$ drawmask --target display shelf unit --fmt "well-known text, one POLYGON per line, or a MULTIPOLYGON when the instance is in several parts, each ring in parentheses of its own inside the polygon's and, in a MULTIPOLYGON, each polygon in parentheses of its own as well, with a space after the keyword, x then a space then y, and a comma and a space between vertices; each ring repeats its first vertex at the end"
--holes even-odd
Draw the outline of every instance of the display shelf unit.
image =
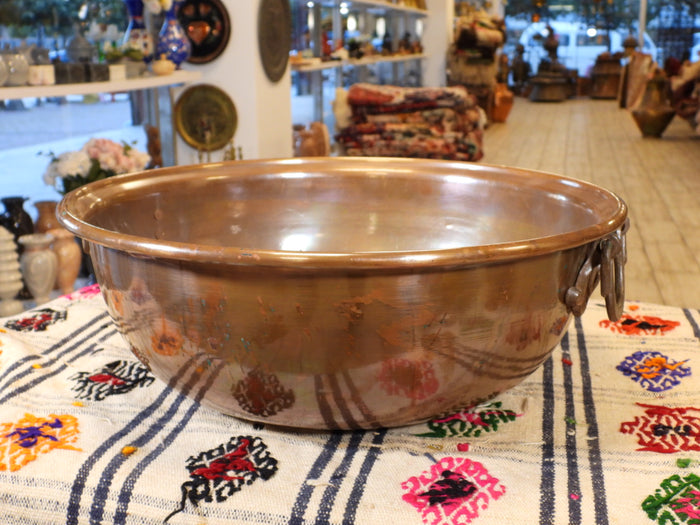
POLYGON ((102 93, 114 93, 150 89, 193 82, 201 78, 201 72, 178 70, 169 75, 158 76, 154 75, 116 81, 98 82, 89 82, 73 84, 60 84, 41 86, 30 86, 0 87, 0 100, 5 100, 25 98, 58 97, 72 95, 82 95, 102 93))
POLYGON ((392 55, 388 56, 378 55, 367 57, 361 59, 333 60, 322 62, 317 62, 306 64, 293 64, 292 67, 295 71, 304 72, 311 72, 347 66, 357 67, 382 63, 396 63, 427 58, 426 54, 407 54, 405 55, 392 55))
MULTIPOLYGON (((313 98, 313 120, 325 122, 324 99, 324 81, 324 71, 334 79, 335 87, 342 87, 344 75, 349 68, 356 68, 355 77, 361 81, 366 81, 369 77, 369 68, 383 64, 391 64, 391 83, 399 83, 400 72, 405 71, 404 66, 412 63, 417 65, 417 83, 421 84, 421 60, 428 58, 426 54, 420 53, 412 54, 374 55, 355 59, 320 61, 319 55, 322 39, 320 24, 316 24, 312 33, 313 48, 316 56, 314 61, 291 64, 292 71, 299 75, 307 75, 311 93, 313 98)), ((332 25, 332 35, 339 35, 343 26, 340 12, 342 3, 348 12, 364 19, 360 25, 367 30, 373 26, 375 17, 384 17, 386 29, 392 37, 395 49, 405 31, 415 35, 417 22, 429 16, 427 9, 390 2, 386 0, 321 0, 314 2, 312 9, 315 21, 324 19, 322 8, 327 15, 330 10, 332 25)))
MULTIPOLYGON (((350 6, 354 5, 359 7, 363 7, 369 9, 377 9, 385 11, 401 12, 425 16, 427 13, 427 9, 419 8, 386 1, 387 0, 351 0, 346 2, 350 6)), ((338 2, 321 2, 325 5, 330 5, 338 2)))
POLYGON ((134 101, 139 107, 146 122, 154 126, 160 130, 163 162, 165 166, 175 164, 176 155, 174 135, 171 129, 161 129, 161 103, 168 106, 162 114, 167 117, 171 117, 172 95, 169 90, 160 89, 196 82, 202 75, 200 71, 178 70, 169 75, 150 75, 122 80, 101 82, 91 82, 68 84, 56 84, 52 85, 0 87, 0 100, 9 100, 27 98, 41 98, 64 97, 70 95, 86 95, 104 93, 120 93, 129 92, 135 95, 134 101), (169 91, 161 94, 160 91, 169 91))

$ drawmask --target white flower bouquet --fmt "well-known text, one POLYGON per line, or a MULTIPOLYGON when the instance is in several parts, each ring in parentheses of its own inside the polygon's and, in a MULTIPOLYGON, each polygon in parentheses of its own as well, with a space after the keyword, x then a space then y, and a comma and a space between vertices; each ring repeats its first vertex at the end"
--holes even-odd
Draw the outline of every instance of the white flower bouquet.
POLYGON ((109 139, 99 138, 92 138, 80 150, 66 152, 56 156, 49 152, 51 160, 43 176, 44 183, 55 188, 63 195, 85 184, 120 174, 128 173, 145 170, 151 159, 149 155, 134 148, 125 142, 118 143, 109 139))

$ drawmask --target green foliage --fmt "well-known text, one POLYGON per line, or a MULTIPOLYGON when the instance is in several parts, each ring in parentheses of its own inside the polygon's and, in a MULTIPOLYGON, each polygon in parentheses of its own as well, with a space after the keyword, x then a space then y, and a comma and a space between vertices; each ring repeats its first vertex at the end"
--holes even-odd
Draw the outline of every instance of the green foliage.
POLYGON ((115 175, 115 172, 109 170, 105 170, 100 167, 100 162, 96 159, 91 159, 91 166, 87 176, 77 175, 69 175, 62 178, 62 183, 63 187, 61 193, 66 194, 88 183, 107 178, 115 175))
POLYGON ((127 20, 126 8, 121 0, 0 0, 0 26, 9 26, 15 36, 27 36, 41 27, 50 32, 66 35, 72 34, 75 23, 84 25, 91 21, 108 24, 112 23, 122 28, 126 28, 127 20), (85 3, 87 10, 82 12, 85 16, 81 19, 81 8, 85 3))

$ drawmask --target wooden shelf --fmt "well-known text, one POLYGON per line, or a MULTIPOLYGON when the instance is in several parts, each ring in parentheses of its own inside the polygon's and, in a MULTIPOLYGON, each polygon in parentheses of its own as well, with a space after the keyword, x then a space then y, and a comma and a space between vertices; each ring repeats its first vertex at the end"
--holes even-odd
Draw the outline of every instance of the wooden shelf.
POLYGON ((367 7, 374 7, 388 10, 397 11, 414 14, 422 16, 427 16, 427 10, 391 3, 384 0, 348 0, 348 4, 358 4, 367 7))
POLYGON ((316 0, 322 5, 326 7, 337 8, 341 2, 347 3, 351 6, 356 6, 373 10, 380 10, 384 12, 394 11, 421 16, 428 16, 428 10, 397 4, 384 0, 316 0))
POLYGON ((71 95, 80 95, 102 93, 110 93, 132 91, 193 82, 201 78, 201 73, 197 71, 179 70, 169 75, 160 76, 152 75, 118 81, 80 83, 76 84, 61 84, 42 86, 34 86, 0 87, 0 100, 27 98, 56 97, 71 95))
POLYGON ((399 55, 385 56, 379 55, 361 58, 362 59, 337 60, 333 60, 322 62, 317 62, 309 64, 304 64, 292 65, 292 69, 299 72, 310 72, 336 68, 346 66, 352 66, 356 67, 381 63, 402 62, 427 58, 426 54, 410 54, 406 55, 399 55))

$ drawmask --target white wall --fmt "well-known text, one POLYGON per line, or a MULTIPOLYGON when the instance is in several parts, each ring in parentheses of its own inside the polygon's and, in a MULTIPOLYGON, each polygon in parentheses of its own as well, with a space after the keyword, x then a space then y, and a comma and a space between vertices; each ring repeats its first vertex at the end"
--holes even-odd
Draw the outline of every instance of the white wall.
MULTIPOLYGON (((238 118, 238 125, 234 138, 235 145, 240 146, 245 159, 287 157, 292 155, 291 84, 289 67, 280 81, 274 84, 268 80, 263 69, 258 49, 257 21, 258 11, 261 0, 223 0, 231 21, 231 35, 228 45, 222 54, 210 63, 200 65, 185 63, 182 68, 202 71, 201 83, 212 84, 227 92, 236 107, 238 118)), ((198 153, 178 136, 176 140, 176 159, 178 165, 198 163, 198 153)), ((224 151, 211 152, 211 161, 220 161, 224 151)), ((180 87, 175 93, 175 100, 184 89, 180 87)))
POLYGON ((426 0, 429 15, 425 20, 422 41, 424 52, 429 56, 423 62, 423 85, 433 87, 444 86, 446 82, 446 53, 452 38, 452 34, 454 10, 454 0, 426 0))

